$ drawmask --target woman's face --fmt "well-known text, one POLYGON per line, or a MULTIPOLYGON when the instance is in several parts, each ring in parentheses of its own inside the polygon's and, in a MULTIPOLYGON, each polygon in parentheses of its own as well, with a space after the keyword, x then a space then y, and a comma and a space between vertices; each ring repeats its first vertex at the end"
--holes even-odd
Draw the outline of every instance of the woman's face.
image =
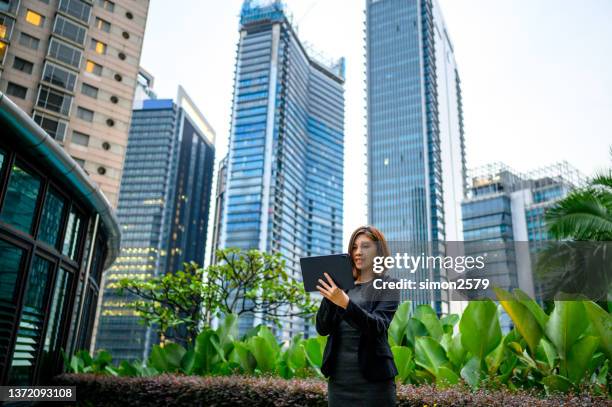
POLYGON ((368 270, 373 268, 373 264, 374 258, 377 254, 376 243, 369 237, 363 233, 356 237, 353 247, 351 255, 356 268, 360 270, 368 270))

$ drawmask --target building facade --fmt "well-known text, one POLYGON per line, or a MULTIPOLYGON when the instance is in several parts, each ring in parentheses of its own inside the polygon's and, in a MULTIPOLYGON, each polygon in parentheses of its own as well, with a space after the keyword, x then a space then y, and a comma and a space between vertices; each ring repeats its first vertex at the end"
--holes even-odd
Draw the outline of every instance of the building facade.
POLYGON ((48 383, 51 377, 63 371, 62 349, 69 356, 78 350, 89 348, 92 329, 102 273, 118 255, 120 242, 120 228, 109 203, 98 186, 94 184, 77 163, 19 107, 0 93, 0 218, 0 385, 28 385, 48 383))
MULTIPOLYGON (((454 57, 454 52, 438 3, 431 0, 366 0, 367 146, 368 222, 381 229, 392 246, 410 245, 419 254, 444 255, 444 241, 460 241, 462 234, 460 205, 466 189, 465 149, 460 81, 454 57)), ((441 314, 449 311, 448 297, 443 291, 420 292, 410 298, 415 306, 424 303, 431 304, 441 314)), ((443 271, 435 269, 422 269, 416 272, 419 280, 441 281, 445 279, 443 271)))
MULTIPOLYGON (((530 252, 538 247, 538 243, 552 240, 547 232, 544 221, 544 212, 576 188, 584 184, 584 176, 566 162, 561 162, 550 166, 541 168, 522 174, 501 163, 493 163, 471 170, 471 183, 467 197, 462 203, 463 235, 465 242, 465 254, 473 256, 487 254, 486 278, 490 280, 491 286, 498 286, 509 291, 519 288, 533 298, 540 300, 538 282, 534 280, 530 252)), ((511 321, 505 314, 502 321, 505 328, 509 328, 511 321)))
POLYGON ((126 277, 140 276, 145 279, 181 270, 184 262, 194 261, 203 265, 204 260, 213 174, 215 133, 183 89, 180 87, 176 101, 168 99, 150 99, 142 102, 142 108, 134 111, 121 187, 118 216, 124 236, 119 257, 107 275, 95 341, 95 348, 109 350, 114 358, 120 360, 143 360, 148 357, 151 347, 159 341, 151 331, 138 323, 139 318, 126 304, 134 299, 128 295, 120 296, 115 291, 117 280, 126 277))
POLYGON ((26 112, 76 160, 102 189, 112 205, 116 208, 132 109, 132 103, 138 72, 149 1, 113 0, 1 0, 0 5, 0 90, 26 112))
MULTIPOLYGON (((344 59, 335 64, 320 62, 309 55, 294 31, 282 3, 275 1, 259 4, 246 0, 243 5, 240 18, 240 37, 237 54, 231 127, 227 163, 226 191, 224 195, 219 247, 253 248, 272 253, 281 253, 292 276, 300 280, 299 257, 342 252, 344 133, 344 59)), ((283 335, 307 331, 311 328, 302 320, 292 319, 284 324, 283 335)), ((241 332, 253 325, 253 319, 245 316, 239 323, 241 332)))

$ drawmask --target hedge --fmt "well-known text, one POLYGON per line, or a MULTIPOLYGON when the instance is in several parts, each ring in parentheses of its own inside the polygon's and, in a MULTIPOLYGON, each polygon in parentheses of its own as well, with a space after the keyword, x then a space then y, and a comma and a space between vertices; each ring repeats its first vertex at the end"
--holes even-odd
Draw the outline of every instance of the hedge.
MULTIPOLYGON (((145 406, 175 406, 198 405, 215 407, 230 406, 327 406, 327 382, 317 379, 296 379, 288 380, 271 377, 237 376, 186 376, 165 374, 152 377, 120 377, 90 374, 64 374, 54 378, 54 385, 77 386, 77 406, 128 406, 132 407, 145 406)), ((518 407, 527 406, 547 407, 552 406, 612 406, 612 400, 587 394, 570 394, 541 398, 536 393, 513 392, 502 390, 483 390, 471 391, 468 387, 458 386, 444 389, 429 385, 398 385, 397 394, 398 406, 416 407, 431 406, 441 407, 446 406, 518 407)))

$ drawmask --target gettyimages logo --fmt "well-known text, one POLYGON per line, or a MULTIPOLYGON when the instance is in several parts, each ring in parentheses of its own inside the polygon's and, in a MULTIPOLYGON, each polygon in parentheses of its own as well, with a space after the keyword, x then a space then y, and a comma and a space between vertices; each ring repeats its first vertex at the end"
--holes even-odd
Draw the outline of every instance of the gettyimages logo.
POLYGON ((396 253, 396 256, 378 256, 374 258, 373 265, 373 271, 376 273, 382 273, 385 269, 400 269, 405 270, 411 273, 415 273, 419 268, 443 268, 449 270, 453 270, 458 273, 461 273, 475 269, 480 270, 484 269, 485 265, 484 261, 486 254, 478 256, 427 256, 423 253, 419 256, 413 256, 406 253, 396 253))

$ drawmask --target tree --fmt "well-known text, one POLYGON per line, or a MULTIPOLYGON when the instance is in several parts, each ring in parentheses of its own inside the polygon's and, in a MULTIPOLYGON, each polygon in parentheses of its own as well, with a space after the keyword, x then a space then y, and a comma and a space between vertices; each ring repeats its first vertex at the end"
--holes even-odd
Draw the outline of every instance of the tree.
POLYGON ((272 255, 255 250, 244 251, 239 249, 231 248, 216 251, 218 263, 204 269, 195 263, 184 263, 184 270, 143 281, 136 277, 125 278, 119 281, 119 293, 127 292, 137 297, 129 306, 135 309, 142 319, 143 323, 156 329, 162 341, 169 339, 179 343, 186 344, 193 342, 203 325, 210 326, 212 317, 227 314, 243 315, 248 313, 261 315, 264 320, 279 324, 279 318, 294 316, 311 317, 316 311, 317 305, 304 290, 302 284, 294 280, 285 269, 285 262, 278 253, 272 255))
MULTIPOLYGON (((575 190, 547 211, 545 217, 548 229, 552 236, 557 239, 568 239, 594 241, 612 241, 612 168, 597 175, 583 188, 575 190)), ((612 147, 609 152, 612 158, 612 147)))

